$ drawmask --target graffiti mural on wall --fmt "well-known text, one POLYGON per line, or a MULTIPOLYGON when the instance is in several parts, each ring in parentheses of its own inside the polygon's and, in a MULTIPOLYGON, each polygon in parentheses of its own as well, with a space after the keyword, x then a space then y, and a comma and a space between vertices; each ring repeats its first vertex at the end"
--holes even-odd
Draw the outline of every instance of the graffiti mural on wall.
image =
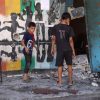
POLYGON ((60 18, 60 17, 64 11, 65 10, 65 6, 66 0, 50 0, 50 9, 48 13, 49 16, 48 21, 49 24, 54 23, 55 23, 56 20, 60 18))
POLYGON ((15 13, 11 13, 10 17, 11 15, 11 21, 4 21, 3 24, 7 23, 11 23, 11 26, 4 26, 4 27, 0 29, 0 32, 4 30, 6 30, 10 32, 11 33, 11 37, 13 41, 13 34, 16 33, 17 29, 18 28, 22 28, 24 31, 24 27, 21 27, 17 21, 16 22, 17 18, 17 14, 15 13))
POLYGON ((27 30, 27 26, 29 22, 34 21, 35 21, 36 25, 36 32, 34 33, 35 37, 35 44, 37 47, 37 52, 35 48, 33 48, 32 60, 31 69, 42 69, 55 68, 55 59, 51 54, 51 30, 53 25, 57 22, 59 22, 59 19, 62 11, 58 10, 64 5, 66 0, 48 0, 46 1, 50 2, 50 9, 48 10, 43 9, 40 7, 44 5, 41 5, 41 0, 16 0, 18 1, 14 0, 1 0, 0 2, 2 2, 0 5, 2 4, 1 8, 0 9, 0 48, 0 58, 2 70, 5 71, 23 70, 25 65, 25 60, 24 56, 22 52, 23 47, 21 45, 21 41, 25 31, 27 30), (4 8, 3 11, 1 9, 4 8), (10 5, 14 4, 13 5, 13 6, 10 5), (15 4, 17 3, 17 5, 15 4))

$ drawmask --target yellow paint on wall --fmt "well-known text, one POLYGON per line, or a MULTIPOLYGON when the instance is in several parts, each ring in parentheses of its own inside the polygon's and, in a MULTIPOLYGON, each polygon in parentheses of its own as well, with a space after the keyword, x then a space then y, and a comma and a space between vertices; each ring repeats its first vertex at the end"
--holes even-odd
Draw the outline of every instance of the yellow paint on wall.
POLYGON ((6 15, 8 15, 12 13, 19 13, 20 11, 20 0, 5 0, 5 3, 6 15))
POLYGON ((21 62, 19 58, 18 60, 13 62, 14 61, 8 61, 7 64, 6 71, 14 71, 21 70, 21 62))

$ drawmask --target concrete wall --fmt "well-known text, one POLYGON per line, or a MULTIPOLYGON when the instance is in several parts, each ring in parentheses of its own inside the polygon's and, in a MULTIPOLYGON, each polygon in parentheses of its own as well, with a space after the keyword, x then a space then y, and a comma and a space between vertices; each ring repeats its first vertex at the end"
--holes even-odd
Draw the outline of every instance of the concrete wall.
POLYGON ((100 11, 100 0, 85 0, 86 15, 87 23, 87 30, 88 38, 89 48, 90 60, 91 68, 93 72, 100 72, 100 13, 99 15, 100 11))
POLYGON ((42 0, 0 0, 0 50, 1 66, 3 71, 7 71, 22 70, 24 69, 25 63, 24 54, 23 56, 22 49, 23 49, 20 43, 24 34, 22 33, 25 31, 26 31, 27 24, 31 21, 35 21, 37 26, 36 31, 34 34, 35 36, 35 43, 39 50, 37 51, 35 50, 37 49, 33 48, 32 61, 31 69, 46 69, 55 68, 55 58, 50 54, 51 44, 50 46, 51 42, 50 37, 52 25, 53 26, 56 22, 57 24, 62 13, 65 9, 65 6, 66 0, 45 0, 44 4, 43 6, 43 2, 41 3, 42 0), (50 1, 49 5, 49 9, 42 7, 46 7, 46 2, 49 1, 50 1))

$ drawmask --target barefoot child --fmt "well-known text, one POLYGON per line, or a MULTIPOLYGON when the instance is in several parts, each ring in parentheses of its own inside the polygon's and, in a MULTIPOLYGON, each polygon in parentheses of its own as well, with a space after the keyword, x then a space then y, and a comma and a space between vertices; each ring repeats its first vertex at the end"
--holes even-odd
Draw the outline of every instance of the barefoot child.
POLYGON ((26 61, 24 72, 23 79, 24 81, 29 79, 29 74, 28 76, 29 72, 32 58, 32 50, 34 46, 35 39, 34 38, 34 33, 36 26, 37 25, 33 22, 30 22, 28 25, 27 30, 24 34, 23 38, 21 42, 23 47, 24 47, 23 52, 23 53, 25 57, 25 63, 26 61))

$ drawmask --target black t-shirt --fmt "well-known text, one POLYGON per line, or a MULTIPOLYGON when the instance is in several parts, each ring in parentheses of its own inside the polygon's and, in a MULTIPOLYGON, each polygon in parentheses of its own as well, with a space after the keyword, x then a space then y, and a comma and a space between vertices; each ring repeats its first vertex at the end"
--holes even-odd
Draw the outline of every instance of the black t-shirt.
POLYGON ((63 24, 58 24, 54 26, 52 30, 52 35, 55 35, 56 39, 57 51, 63 51, 61 50, 66 51, 71 51, 72 50, 70 46, 69 39, 69 38, 74 36, 74 32, 71 26, 63 24))
MULTIPOLYGON (((34 36, 34 34, 31 34, 27 32, 25 32, 23 38, 24 42, 26 47, 29 48, 29 52, 31 55, 33 47, 35 41, 34 36)), ((25 47, 23 50, 24 53, 27 53, 25 51, 25 47)))

